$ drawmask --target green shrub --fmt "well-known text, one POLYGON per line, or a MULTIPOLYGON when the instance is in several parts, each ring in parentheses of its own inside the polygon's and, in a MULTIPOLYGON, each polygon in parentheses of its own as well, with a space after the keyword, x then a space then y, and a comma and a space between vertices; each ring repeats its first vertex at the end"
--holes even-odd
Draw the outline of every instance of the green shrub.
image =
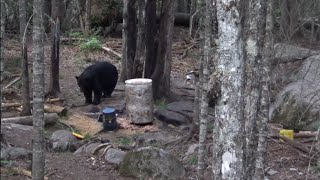
POLYGON ((80 49, 83 51, 92 51, 101 49, 102 45, 101 47, 101 42, 95 37, 93 37, 91 38, 85 42, 81 44, 80 45, 80 49))

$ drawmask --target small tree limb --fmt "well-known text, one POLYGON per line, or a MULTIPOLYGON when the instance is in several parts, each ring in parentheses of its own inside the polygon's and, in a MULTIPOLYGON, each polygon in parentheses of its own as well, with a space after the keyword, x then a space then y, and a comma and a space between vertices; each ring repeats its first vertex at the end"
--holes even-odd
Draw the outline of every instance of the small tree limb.
POLYGON ((122 55, 111 49, 107 47, 101 47, 101 49, 111 54, 117 56, 120 60, 122 56, 122 55))

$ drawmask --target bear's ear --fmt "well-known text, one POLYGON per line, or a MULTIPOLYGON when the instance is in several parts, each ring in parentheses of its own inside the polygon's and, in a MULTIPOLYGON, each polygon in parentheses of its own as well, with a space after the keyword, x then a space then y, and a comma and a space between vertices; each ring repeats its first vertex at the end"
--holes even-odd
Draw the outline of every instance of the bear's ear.
POLYGON ((80 78, 77 76, 74 77, 78 80, 80 78))

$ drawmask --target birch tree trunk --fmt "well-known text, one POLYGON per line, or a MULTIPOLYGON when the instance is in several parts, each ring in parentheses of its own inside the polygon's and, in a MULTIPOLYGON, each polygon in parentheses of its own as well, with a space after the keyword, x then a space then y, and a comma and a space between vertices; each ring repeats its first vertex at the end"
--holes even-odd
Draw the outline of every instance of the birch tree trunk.
POLYGON ((33 50, 34 54, 33 69, 33 148, 32 171, 32 180, 40 180, 44 179, 45 156, 44 151, 45 144, 44 137, 44 123, 45 125, 44 116, 44 44, 43 40, 44 36, 43 17, 43 0, 33 0, 33 15, 34 13, 33 22, 33 50))
POLYGON ((22 77, 21 82, 22 80, 22 108, 21 115, 25 116, 30 115, 31 115, 30 93, 29 82, 28 61, 27 47, 25 43, 26 41, 26 31, 27 33, 26 27, 27 29, 26 22, 26 8, 27 4, 26 0, 19 0, 19 13, 20 33, 21 53, 21 61, 22 77))
POLYGON ((265 168, 265 161, 267 153, 267 137, 268 133, 267 124, 269 121, 269 113, 270 93, 269 95, 270 89, 270 70, 271 66, 268 61, 273 55, 273 49, 274 43, 273 36, 272 31, 273 33, 273 0, 269 0, 267 3, 266 26, 266 36, 264 45, 265 49, 263 56, 262 69, 262 88, 261 101, 261 105, 258 116, 259 118, 258 130, 259 134, 258 141, 257 154, 255 168, 255 179, 259 180, 265 178, 264 174, 265 168))
POLYGON ((211 54, 212 47, 211 42, 211 37, 210 37, 213 32, 210 30, 212 30, 211 26, 212 26, 211 12, 213 8, 212 5, 212 0, 206 0, 205 5, 205 11, 202 23, 203 31, 202 35, 204 43, 203 44, 203 56, 201 59, 201 64, 202 68, 200 68, 202 71, 202 76, 200 96, 200 114, 199 121, 200 119, 199 134, 199 139, 198 162, 198 169, 197 167, 198 173, 198 177, 199 179, 203 179, 205 164, 204 160, 205 154, 205 144, 207 132, 208 112, 208 105, 209 101, 208 96, 209 88, 208 90, 209 72, 209 61, 210 63, 212 57, 211 54))
MULTIPOLYGON (((5 11, 4 4, 3 0, 0 0, 0 83, 2 82, 3 78, 3 71, 4 69, 3 65, 4 59, 4 42, 3 44, 5 29, 5 11)), ((2 106, 2 85, 0 88, 0 120, 2 116, 2 110, 1 112, 2 106)))
POLYGON ((221 95, 217 100, 213 138, 213 150, 214 154, 213 161, 213 172, 215 180, 226 179, 242 179, 243 172, 244 168, 243 163, 243 149, 245 141, 243 136, 244 130, 243 107, 244 70, 243 47, 243 41, 241 38, 241 33, 240 0, 217 0, 217 18, 219 26, 218 29, 218 35, 219 39, 218 50, 219 56, 217 66, 219 81, 221 84, 221 95))
POLYGON ((169 97, 171 93, 170 88, 171 65, 172 58, 172 54, 171 50, 172 48, 172 41, 174 22, 174 17, 175 19, 174 13, 176 5, 177 0, 162 0, 162 8, 160 24, 159 35, 159 44, 157 54, 157 62, 155 71, 152 76, 153 84, 153 94, 155 99, 160 99, 165 97, 169 97))
POLYGON ((245 104, 246 136, 246 168, 245 179, 253 179, 255 171, 256 152, 258 144, 258 133, 257 129, 258 117, 258 112, 260 108, 261 96, 261 89, 262 67, 262 57, 264 46, 265 29, 266 21, 266 0, 257 0, 255 1, 250 1, 249 4, 248 25, 248 29, 243 31, 248 32, 248 36, 246 40, 246 61, 245 74, 246 78, 245 91, 245 104))
POLYGON ((57 0, 52 0, 51 11, 51 16, 55 23, 51 23, 51 70, 49 86, 49 90, 48 94, 54 98, 58 98, 60 94, 59 72, 59 64, 60 58, 59 60, 60 50, 60 32, 61 12, 61 1, 57 0))

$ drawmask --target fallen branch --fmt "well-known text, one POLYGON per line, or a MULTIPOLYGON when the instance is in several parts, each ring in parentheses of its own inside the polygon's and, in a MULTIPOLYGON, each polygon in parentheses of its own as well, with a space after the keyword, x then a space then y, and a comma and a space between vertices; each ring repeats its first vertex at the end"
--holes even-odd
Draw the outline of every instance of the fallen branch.
MULTIPOLYGON (((24 169, 20 167, 11 167, 13 168, 9 168, 12 170, 16 173, 22 175, 29 177, 27 178, 32 178, 32 172, 28 170, 24 169)), ((1 167, 1 173, 10 173, 9 169, 4 168, 1 167)), ((48 180, 50 179, 46 176, 44 176, 44 180, 48 180)))
POLYGON ((103 143, 105 144, 101 144, 95 148, 92 152, 93 155, 96 155, 99 151, 100 149, 104 148, 108 148, 112 147, 112 144, 108 143, 103 143))
POLYGON ((100 49, 107 51, 108 53, 112 53, 110 54, 117 56, 120 60, 122 57, 122 55, 111 49, 107 47, 103 47, 100 49))
MULTIPOLYGON (((23 116, 21 117, 16 117, 6 118, 2 118, 1 123, 11 123, 24 125, 28 125, 32 126, 33 124, 33 116, 23 116)), ((55 124, 58 120, 58 115, 55 113, 51 113, 47 114, 44 114, 44 118, 45 122, 46 125, 50 125, 55 124)))
POLYGON ((283 140, 282 143, 287 143, 285 144, 289 145, 294 148, 299 152, 304 153, 300 155, 310 160, 313 164, 315 164, 317 163, 317 159, 319 159, 320 157, 319 151, 317 149, 313 148, 310 149, 305 147, 306 146, 298 142, 292 140, 284 136, 277 135, 273 135, 273 137, 277 137, 275 138, 283 140))
POLYGON ((49 113, 56 113, 60 116, 66 116, 68 111, 67 112, 67 108, 51 104, 45 104, 44 107, 45 111, 49 113))
POLYGON ((193 43, 192 45, 185 49, 183 53, 178 59, 179 60, 180 60, 186 57, 189 50, 193 48, 196 44, 197 43, 193 43))
MULTIPOLYGON (((1 106, 2 109, 11 108, 15 108, 23 106, 19 103, 2 103, 1 106)), ((48 99, 44 102, 48 103, 51 103, 63 101, 63 99, 57 98, 53 99, 48 99)), ((33 101, 31 101, 30 104, 33 104, 33 101)))
POLYGON ((14 84, 21 79, 21 76, 20 76, 18 77, 17 77, 7 85, 3 88, 4 90, 8 88, 14 84))

